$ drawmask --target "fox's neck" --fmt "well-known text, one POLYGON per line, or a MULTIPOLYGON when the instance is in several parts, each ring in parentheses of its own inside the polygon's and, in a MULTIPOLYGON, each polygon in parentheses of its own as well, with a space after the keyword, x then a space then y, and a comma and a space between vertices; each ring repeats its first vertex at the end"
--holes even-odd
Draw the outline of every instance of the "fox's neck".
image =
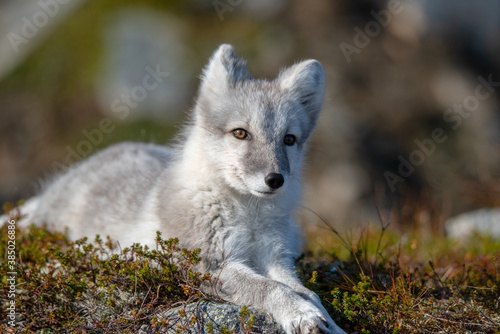
POLYGON ((182 146, 178 148, 179 150, 179 156, 175 167, 176 173, 174 182, 194 190, 204 190, 215 187, 222 182, 218 179, 213 165, 208 158, 207 148, 204 144, 205 140, 200 132, 194 127, 187 130, 189 132, 182 146))

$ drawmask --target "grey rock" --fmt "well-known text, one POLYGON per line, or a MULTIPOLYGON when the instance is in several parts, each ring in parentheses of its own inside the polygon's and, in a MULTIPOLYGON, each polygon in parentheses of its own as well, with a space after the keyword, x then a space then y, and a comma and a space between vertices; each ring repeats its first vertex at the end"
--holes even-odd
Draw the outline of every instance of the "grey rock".
POLYGON ((165 121, 177 117, 191 98, 190 79, 193 75, 189 61, 190 56, 186 44, 186 33, 188 26, 179 18, 146 8, 132 6, 116 11, 107 23, 104 32, 105 45, 103 63, 97 83, 96 97, 102 112, 108 116, 122 120, 152 119, 165 121), (151 72, 162 72, 162 76, 151 76, 151 72))
POLYGON ((239 316, 243 306, 207 301, 200 301, 171 309, 162 314, 157 315, 158 322, 165 320, 167 325, 154 329, 152 325, 148 326, 145 325, 140 328, 139 334, 161 333, 175 333, 178 329, 182 333, 223 333, 224 329, 230 333, 270 333, 283 334, 285 333, 279 324, 278 325, 269 314, 248 306, 248 315, 245 317, 239 316), (193 317, 197 319, 192 321, 193 317), (182 313, 186 314, 181 316, 182 313))
POLYGON ((447 236, 453 238, 466 238, 474 233, 478 233, 496 238, 500 238, 500 208, 494 209, 482 209, 462 214, 446 221, 445 226, 447 236))

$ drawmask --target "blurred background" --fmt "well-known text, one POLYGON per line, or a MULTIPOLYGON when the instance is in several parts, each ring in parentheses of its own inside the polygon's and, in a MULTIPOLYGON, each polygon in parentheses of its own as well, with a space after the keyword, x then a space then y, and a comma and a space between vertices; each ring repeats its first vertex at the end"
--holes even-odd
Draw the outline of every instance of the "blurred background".
POLYGON ((310 232, 322 224, 321 217, 337 228, 346 229, 384 221, 399 229, 416 228, 428 233, 443 233, 443 222, 451 216, 476 209, 500 206, 500 3, 496 0, 414 0, 410 1, 346 0, 214 0, 157 1, 153 0, 0 0, 0 203, 31 197, 40 187, 41 181, 108 145, 126 140, 165 143, 175 134, 193 105, 201 71, 213 51, 222 43, 231 43, 256 77, 274 78, 281 68, 305 58, 317 58, 325 67, 327 84, 325 106, 311 144, 304 182, 306 192, 301 219, 310 232))

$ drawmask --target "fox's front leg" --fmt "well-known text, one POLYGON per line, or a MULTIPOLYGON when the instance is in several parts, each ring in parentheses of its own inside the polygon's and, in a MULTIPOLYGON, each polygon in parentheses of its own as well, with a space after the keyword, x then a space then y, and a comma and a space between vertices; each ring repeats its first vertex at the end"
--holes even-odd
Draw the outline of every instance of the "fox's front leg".
POLYGON ((289 286, 304 298, 309 299, 314 303, 321 306, 321 301, 318 295, 304 286, 301 282, 296 273, 295 267, 289 266, 284 266, 281 264, 276 264, 271 266, 268 270, 268 276, 269 278, 285 284, 289 286))
POLYGON ((337 334, 344 333, 341 329, 337 327, 323 308, 322 310, 312 301, 304 295, 301 295, 290 286, 281 282, 260 275, 247 266, 240 263, 230 262, 225 264, 218 274, 220 284, 216 285, 219 296, 231 302, 242 305, 250 305, 270 312, 273 316, 282 326, 287 334, 310 333, 320 333, 337 334))
POLYGON ((297 275, 295 266, 293 264, 291 259, 282 258, 278 261, 270 265, 268 269, 268 277, 272 279, 287 285, 293 289, 298 294, 302 297, 312 302, 322 313, 324 318, 325 318, 329 328, 334 328, 333 333, 344 333, 344 331, 338 327, 323 306, 318 295, 304 286, 297 275))

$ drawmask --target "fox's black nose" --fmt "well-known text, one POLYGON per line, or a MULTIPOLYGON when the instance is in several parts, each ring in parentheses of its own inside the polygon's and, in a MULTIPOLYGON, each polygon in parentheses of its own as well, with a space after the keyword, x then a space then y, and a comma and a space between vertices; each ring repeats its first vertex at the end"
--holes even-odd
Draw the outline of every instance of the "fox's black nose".
POLYGON ((284 183, 284 178, 282 174, 276 173, 269 173, 265 178, 265 182, 269 187, 273 189, 277 189, 281 187, 284 183))

